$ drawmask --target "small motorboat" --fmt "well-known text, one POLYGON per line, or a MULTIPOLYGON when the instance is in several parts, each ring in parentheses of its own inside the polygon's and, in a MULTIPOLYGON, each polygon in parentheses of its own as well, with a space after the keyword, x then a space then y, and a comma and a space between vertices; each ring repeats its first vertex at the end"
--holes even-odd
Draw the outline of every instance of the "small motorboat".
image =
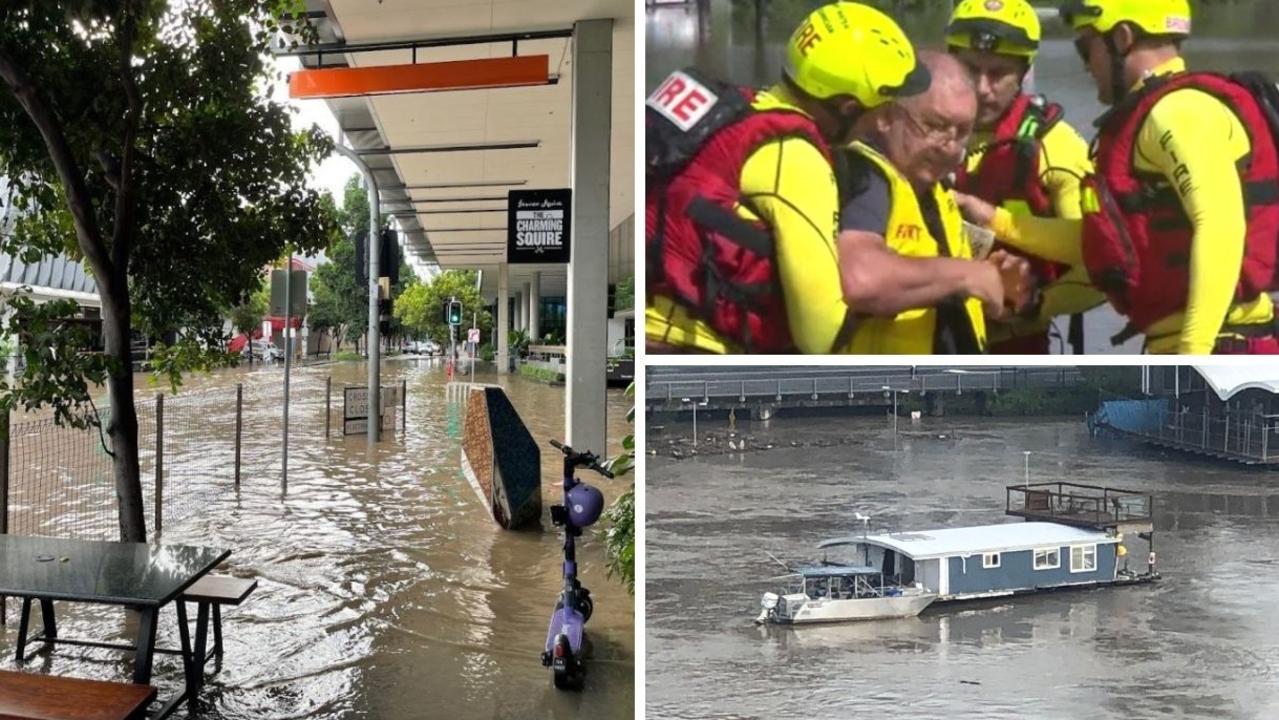
POLYGON ((762 610, 755 623, 799 624, 841 622, 909 617, 917 616, 937 598, 937 593, 926 591, 920 584, 904 585, 892 582, 879 570, 871 566, 822 564, 817 566, 797 568, 793 573, 777 578, 789 581, 789 587, 781 593, 766 592, 761 600, 762 610))

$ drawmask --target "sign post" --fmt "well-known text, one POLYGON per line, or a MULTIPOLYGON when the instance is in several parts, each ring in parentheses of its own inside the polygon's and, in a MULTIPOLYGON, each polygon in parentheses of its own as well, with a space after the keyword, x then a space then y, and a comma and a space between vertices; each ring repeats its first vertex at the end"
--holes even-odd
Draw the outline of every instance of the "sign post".
POLYGON ((480 330, 475 326, 477 314, 473 314, 473 325, 468 331, 468 344, 470 344, 470 357, 471 381, 474 385, 475 361, 475 355, 480 339, 480 330))

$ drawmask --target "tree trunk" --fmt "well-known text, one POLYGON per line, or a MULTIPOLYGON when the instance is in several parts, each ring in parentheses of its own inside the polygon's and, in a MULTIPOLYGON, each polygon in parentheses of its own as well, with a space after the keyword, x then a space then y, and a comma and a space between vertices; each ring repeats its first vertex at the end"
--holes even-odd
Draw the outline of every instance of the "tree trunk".
MULTIPOLYGON (((111 407, 110 418, 106 430, 111 439, 113 457, 113 474, 118 502, 120 537, 121 542, 145 542, 147 537, 138 456, 138 426, 133 394, 133 379, 129 322, 130 304, 127 295, 122 299, 111 293, 102 293, 103 333, 105 352, 118 363, 107 378, 111 407)), ((119 288, 127 293, 127 284, 119 288)))

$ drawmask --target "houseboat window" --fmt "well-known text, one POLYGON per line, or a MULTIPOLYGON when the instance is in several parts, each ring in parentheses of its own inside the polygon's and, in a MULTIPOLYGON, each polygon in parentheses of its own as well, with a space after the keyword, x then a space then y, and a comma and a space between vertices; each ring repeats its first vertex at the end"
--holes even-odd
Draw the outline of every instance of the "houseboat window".
POLYGON ((1096 570, 1096 545, 1089 545, 1087 546, 1077 546, 1071 548, 1071 572, 1088 572, 1096 570))
POLYGON ((1001 557, 999 553, 985 553, 982 558, 982 567, 985 569, 996 568, 1000 567, 1001 561, 1001 557))
POLYGON ((1051 548, 1049 549, 1040 549, 1034 551, 1034 570, 1056 569, 1060 567, 1059 548, 1051 548))

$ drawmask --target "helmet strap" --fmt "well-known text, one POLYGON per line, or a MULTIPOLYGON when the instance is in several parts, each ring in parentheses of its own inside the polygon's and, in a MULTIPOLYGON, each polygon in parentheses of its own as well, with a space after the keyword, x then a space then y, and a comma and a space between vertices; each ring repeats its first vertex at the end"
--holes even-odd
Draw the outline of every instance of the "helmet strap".
POLYGON ((1120 53, 1115 40, 1115 31, 1113 30, 1103 36, 1110 63, 1113 104, 1118 106, 1128 93, 1128 87, 1124 77, 1124 62, 1129 52, 1134 48, 1130 45, 1127 52, 1120 53))
POLYGON ((850 133, 853 127, 865 114, 865 110, 859 106, 857 110, 851 113, 843 111, 842 106, 847 101, 847 95, 836 101, 827 101, 823 103, 824 107, 836 118, 837 122, 835 137, 829 139, 834 144, 840 144, 848 141, 850 133))

